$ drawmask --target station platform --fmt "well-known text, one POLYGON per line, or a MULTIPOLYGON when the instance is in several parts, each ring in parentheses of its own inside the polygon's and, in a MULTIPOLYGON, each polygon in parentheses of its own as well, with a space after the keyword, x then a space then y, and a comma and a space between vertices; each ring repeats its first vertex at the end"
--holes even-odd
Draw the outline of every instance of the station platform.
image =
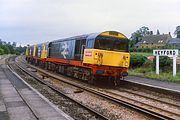
POLYGON ((8 68, 4 63, 0 61, 0 120, 73 120, 72 118, 59 109, 53 104, 51 103, 43 96, 38 92, 31 87, 26 83, 24 82, 18 77, 14 74, 8 68))
POLYGON ((127 76, 125 80, 130 82, 144 85, 151 87, 158 88, 170 91, 175 92, 180 94, 180 81, 178 82, 174 82, 159 80, 147 78, 134 76, 127 76))

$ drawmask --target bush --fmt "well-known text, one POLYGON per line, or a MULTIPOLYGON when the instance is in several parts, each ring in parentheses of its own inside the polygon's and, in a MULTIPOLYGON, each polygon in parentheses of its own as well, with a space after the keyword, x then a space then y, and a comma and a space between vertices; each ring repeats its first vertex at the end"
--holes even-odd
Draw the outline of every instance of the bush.
POLYGON ((9 54, 10 52, 10 51, 7 45, 2 45, 0 48, 4 50, 4 54, 9 54))
POLYGON ((147 59, 145 63, 143 64, 143 68, 148 68, 152 70, 153 70, 152 66, 153 68, 153 61, 152 61, 148 59, 147 59))
POLYGON ((4 51, 1 47, 0 49, 0 55, 3 55, 4 53, 4 51))
POLYGON ((143 55, 131 54, 130 67, 132 67, 133 68, 142 66, 147 60, 148 59, 144 56, 143 55))
POLYGON ((131 52, 134 52, 134 48, 129 48, 130 53, 131 52))
MULTIPOLYGON (((160 56, 159 59, 159 68, 162 70, 167 70, 165 71, 170 70, 171 70, 172 66, 173 59, 172 61, 169 57, 165 56, 160 56)), ((156 69, 156 56, 155 59, 154 58, 153 63, 154 69, 156 69)))
POLYGON ((149 48, 145 48, 144 47, 143 52, 149 52, 147 53, 153 52, 153 49, 149 48))
POLYGON ((139 48, 138 47, 137 52, 143 52, 143 48, 139 48))

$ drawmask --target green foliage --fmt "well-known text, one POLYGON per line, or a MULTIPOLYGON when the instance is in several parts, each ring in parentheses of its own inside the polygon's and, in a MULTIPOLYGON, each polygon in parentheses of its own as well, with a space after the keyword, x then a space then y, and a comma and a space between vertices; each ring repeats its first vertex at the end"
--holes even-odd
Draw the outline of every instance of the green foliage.
POLYGON ((180 26, 177 26, 175 32, 174 33, 176 36, 176 38, 180 38, 180 26))
POLYGON ((152 53, 153 51, 153 49, 151 48, 135 48, 137 49, 133 48, 129 48, 129 51, 132 52, 141 52, 152 53))
POLYGON ((133 41, 135 41, 135 44, 140 41, 143 39, 141 38, 147 35, 150 35, 151 33, 149 30, 149 28, 145 26, 141 27, 140 29, 133 33, 132 34, 130 39, 133 41))
POLYGON ((131 52, 131 54, 138 55, 142 55, 148 57, 148 56, 152 56, 153 53, 140 52, 131 52))
POLYGON ((26 47, 22 47, 20 46, 16 48, 16 54, 19 55, 22 53, 24 53, 26 49, 26 47))
POLYGON ((136 41, 134 40, 129 40, 129 48, 134 48, 134 46, 136 43, 136 41))
POLYGON ((0 48, 4 50, 4 54, 9 54, 10 52, 10 51, 7 45, 1 45, 0 48))
MULTIPOLYGON (((0 44, 0 55, 7 54, 15 54, 16 53, 15 46, 14 46, 9 43, 10 44, 0 44)), ((15 44, 15 43, 14 42, 14 44, 15 44)))
POLYGON ((141 68, 131 69, 129 71, 129 75, 140 76, 150 78, 161 80, 174 81, 180 82, 180 72, 177 72, 176 77, 173 77, 172 72, 168 72, 168 73, 164 71, 165 72, 161 72, 158 76, 155 72, 156 71, 152 71, 152 69, 143 67, 139 67, 141 68))
POLYGON ((179 49, 180 51, 180 45, 166 45, 164 46, 163 46, 159 49, 179 49))
POLYGON ((130 68, 131 66, 133 68, 142 66, 147 60, 147 57, 143 56, 144 55, 131 54, 130 68))
POLYGON ((142 67, 147 68, 153 70, 152 67, 153 63, 154 62, 150 60, 146 60, 146 61, 143 65, 142 67))
POLYGON ((139 52, 143 52, 143 48, 137 48, 136 51, 139 52))
POLYGON ((4 53, 4 51, 1 47, 0 49, 0 55, 3 55, 4 53))
POLYGON ((129 48, 130 53, 131 52, 134 52, 134 48, 129 48))
POLYGON ((7 46, 9 50, 9 54, 15 54, 15 48, 11 45, 7 45, 7 46))
POLYGON ((152 60, 154 61, 147 60, 149 59, 143 58, 146 60, 143 60, 142 56, 152 56, 152 53, 137 52, 133 52, 132 54, 131 52, 131 62, 129 72, 128 70, 130 76, 131 75, 140 76, 144 77, 157 79, 161 80, 174 81, 172 82, 176 81, 180 82, 180 72, 178 71, 180 68, 180 64, 177 64, 177 69, 178 67, 177 73, 175 77, 173 77, 172 72, 172 64, 173 60, 168 57, 160 57, 160 73, 158 76, 155 72, 155 63, 156 59, 152 60), (137 62, 140 61, 141 63, 137 62), (141 62, 144 61, 146 62, 141 62))
MULTIPOLYGON (((160 56, 159 59, 159 68, 162 70, 167 70, 165 71, 171 70, 172 66, 172 62, 173 62, 169 57, 165 56, 160 56)), ((156 57, 153 61, 153 64, 155 70, 156 64, 156 57)))
POLYGON ((153 51, 153 49, 149 48, 145 48, 144 47, 143 52, 152 53, 153 51))

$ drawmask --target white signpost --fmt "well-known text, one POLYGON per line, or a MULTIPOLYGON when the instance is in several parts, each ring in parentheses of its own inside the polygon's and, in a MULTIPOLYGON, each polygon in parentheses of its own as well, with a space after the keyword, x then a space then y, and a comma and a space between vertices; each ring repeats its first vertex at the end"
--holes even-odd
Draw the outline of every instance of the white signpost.
POLYGON ((156 56, 156 74, 159 74, 159 56, 164 56, 173 57, 173 76, 176 76, 176 59, 178 55, 178 50, 176 49, 163 49, 161 50, 153 50, 153 55, 156 56))

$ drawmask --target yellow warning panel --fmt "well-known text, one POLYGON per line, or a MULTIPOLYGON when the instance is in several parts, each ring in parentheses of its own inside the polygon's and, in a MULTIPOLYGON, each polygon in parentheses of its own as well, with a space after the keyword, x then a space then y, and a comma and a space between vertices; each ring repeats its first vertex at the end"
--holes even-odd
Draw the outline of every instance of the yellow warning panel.
POLYGON ((106 50, 92 49, 85 49, 84 53, 83 62, 84 63, 90 64, 101 65, 111 66, 120 67, 124 67, 128 68, 130 63, 130 54, 128 52, 124 52, 110 51, 106 50))
POLYGON ((27 45, 26 52, 26 56, 30 55, 29 54, 29 47, 27 45))
POLYGON ((121 33, 114 31, 106 31, 108 32, 103 32, 99 35, 104 36, 108 36, 117 38, 126 39, 127 39, 127 37, 121 33))
POLYGON ((46 44, 48 43, 44 43, 43 46, 43 50, 41 52, 41 58, 47 58, 47 49, 46 44))
POLYGON ((36 48, 37 50, 36 45, 35 43, 33 50, 33 57, 36 56, 36 48))

